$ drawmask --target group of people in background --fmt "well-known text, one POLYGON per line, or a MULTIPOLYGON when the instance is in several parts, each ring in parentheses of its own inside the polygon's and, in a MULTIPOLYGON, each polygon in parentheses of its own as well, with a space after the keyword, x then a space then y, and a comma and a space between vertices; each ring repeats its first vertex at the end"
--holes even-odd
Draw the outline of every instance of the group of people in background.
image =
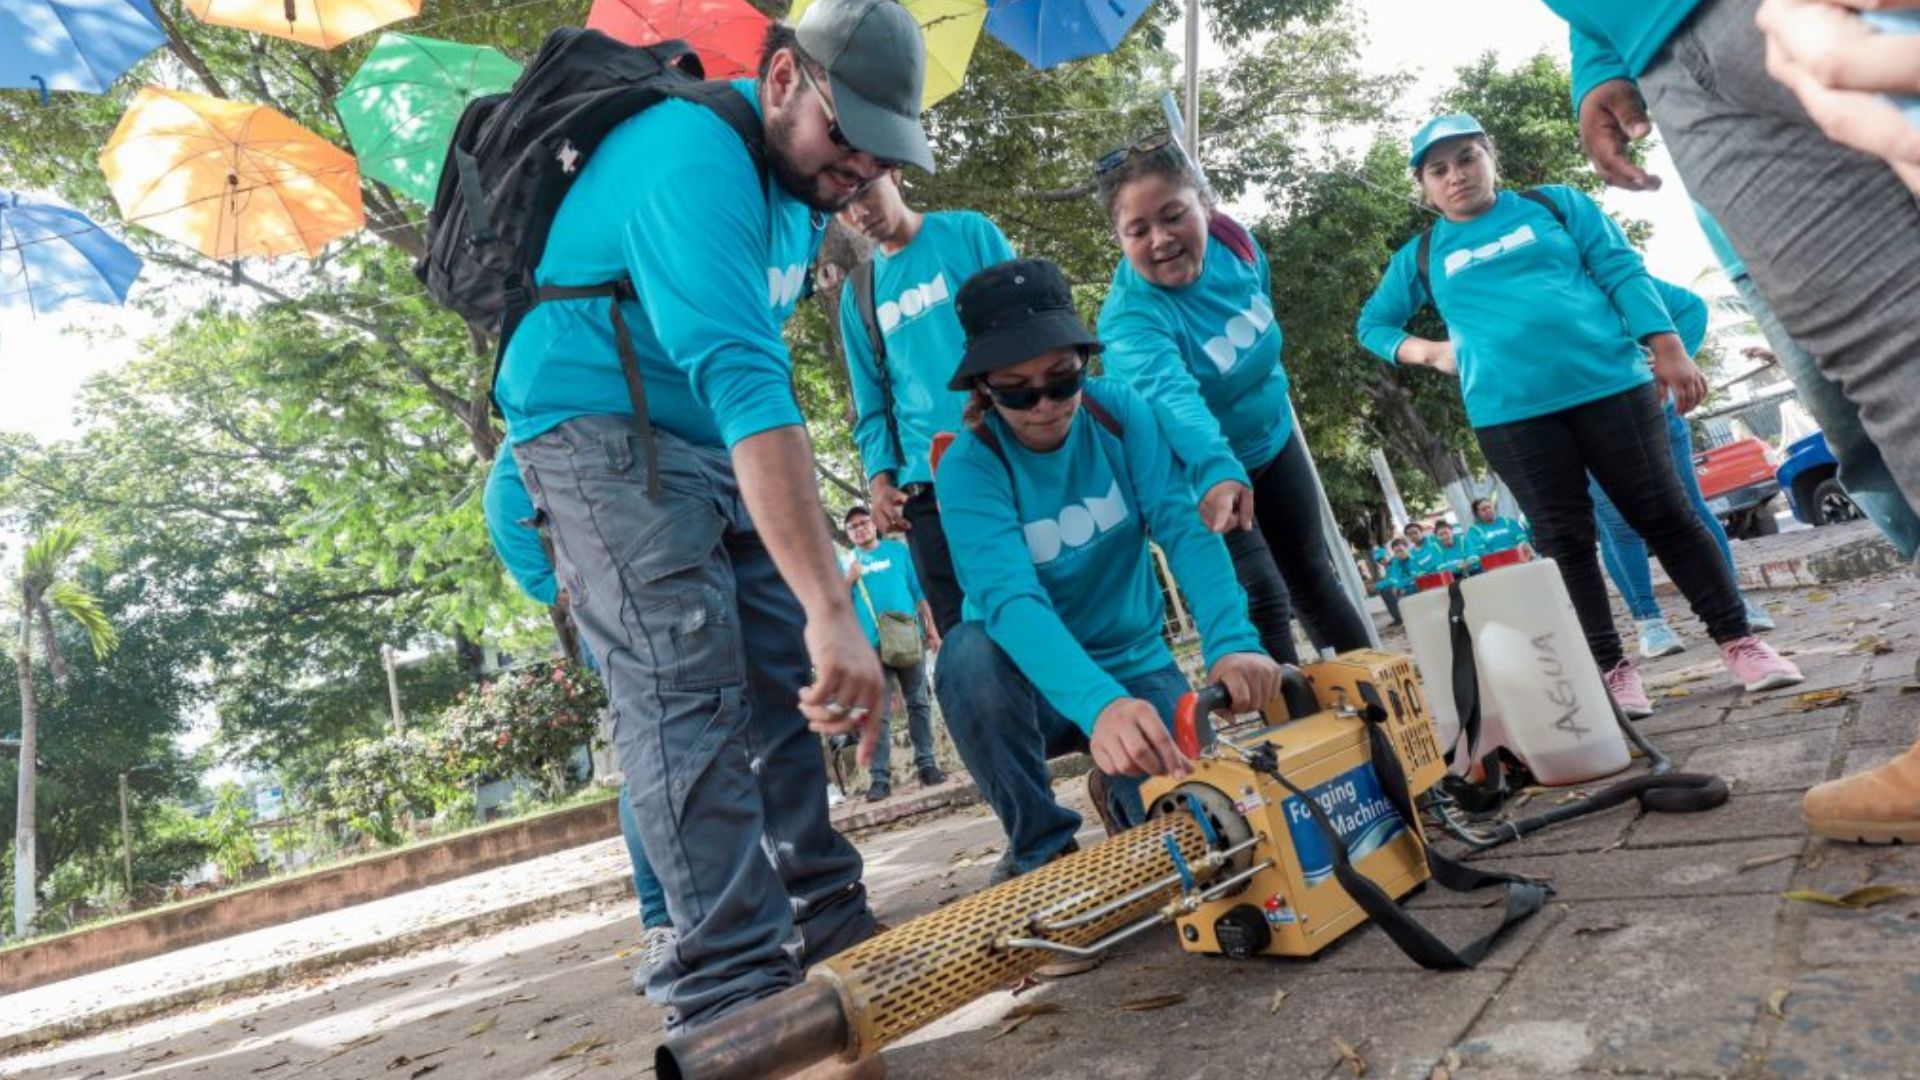
POLYGON ((1430 534, 1422 522, 1410 521, 1403 527, 1401 536, 1391 538, 1388 547, 1375 548, 1372 554, 1374 589, 1382 598, 1393 626, 1403 625, 1399 601, 1419 591, 1423 578, 1438 587, 1450 579, 1440 577, 1465 578, 1483 572, 1482 556, 1518 550, 1525 559, 1533 557, 1530 534, 1524 524, 1498 514, 1491 498, 1483 497, 1472 500, 1473 521, 1463 532, 1448 518, 1435 520, 1430 534))
MULTIPOLYGON (((858 853, 830 827, 816 734, 858 732, 870 752, 887 700, 883 607, 872 588, 877 561, 912 564, 910 602, 926 649, 940 650, 934 688, 961 757, 1008 834, 1000 881, 1073 851, 1081 819, 1053 797, 1046 760, 1090 751, 1093 805, 1110 830, 1141 820, 1140 780, 1191 768, 1169 734, 1174 702, 1189 686, 1162 637, 1162 598, 1148 539, 1162 548, 1195 613, 1206 680, 1225 685, 1235 711, 1264 706, 1296 653, 1289 622, 1297 614, 1316 650, 1364 646, 1368 627, 1337 581, 1284 370, 1282 321, 1259 243, 1223 212, 1177 142, 1155 133, 1089 163, 1115 237, 1115 268, 1096 330, 1085 325, 1059 267, 1017 255, 994 223, 971 211, 918 212, 906 204, 901 168, 934 168, 919 112, 925 51, 911 17, 891 0, 818 0, 795 27, 774 26, 758 76, 736 84, 764 119, 764 171, 729 127, 697 103, 668 101, 615 127, 563 201, 537 276, 542 286, 630 275, 636 299, 618 303, 635 346, 624 362, 604 303, 562 300, 537 306, 507 344, 497 394, 508 424, 507 471, 522 482, 589 650, 607 680, 626 797, 678 936, 648 977, 674 1028, 695 1027, 798 982, 806 966, 875 932, 858 853), (836 284, 871 507, 846 520, 858 552, 844 567, 834 554, 781 333, 832 214, 873 241, 873 258, 836 284), (652 404, 643 425, 626 405, 637 380, 652 404)), ((1768 622, 1737 590, 1725 547, 1700 507, 1678 418, 1703 398, 1696 301, 1649 276, 1638 252, 1592 199, 1570 187, 1503 190, 1497 148, 1475 117, 1449 114, 1423 125, 1410 141, 1410 176, 1437 220, 1393 255, 1356 325, 1360 341, 1384 361, 1456 377, 1479 445, 1528 518, 1532 538, 1485 503, 1462 538, 1396 537, 1387 563, 1471 571, 1475 557, 1526 543, 1557 562, 1606 686, 1630 713, 1651 708, 1612 617, 1597 551, 1604 536, 1617 578, 1656 553, 1742 687, 1785 686, 1801 674, 1755 633, 1768 622), (1447 321, 1447 340, 1423 340, 1403 328, 1428 303, 1447 321)), ((1768 77, 1757 0, 1547 0, 1574 26, 1575 100, 1587 151, 1610 182, 1651 186, 1627 149, 1658 118, 1689 186, 1721 225, 1785 333, 1816 359, 1794 378, 1832 388, 1843 480, 1920 503, 1920 368, 1920 204, 1889 163, 1824 136, 1832 111, 1818 80, 1845 69, 1792 53, 1790 89, 1768 77)), ((1817 831, 1869 840, 1920 834, 1920 750, 1868 774, 1814 790, 1806 810, 1817 831)), ((819 1066, 808 1076, 878 1075, 873 1060, 819 1066)))

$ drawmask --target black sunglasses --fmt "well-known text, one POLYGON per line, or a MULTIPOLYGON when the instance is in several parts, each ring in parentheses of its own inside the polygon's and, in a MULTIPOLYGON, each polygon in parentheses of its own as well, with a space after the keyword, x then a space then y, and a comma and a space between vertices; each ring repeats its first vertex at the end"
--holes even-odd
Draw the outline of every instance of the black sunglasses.
POLYGON ((1081 392, 1086 378, 1086 369, 1083 362, 1070 373, 1039 386, 1000 387, 982 377, 981 382, 995 403, 1002 407, 1015 411, 1027 411, 1036 407, 1044 397, 1055 401, 1066 401, 1081 392))
MULTIPOLYGON (((828 123, 827 132, 829 138, 837 148, 846 153, 859 153, 863 152, 849 141, 838 122, 836 113, 824 93, 808 71, 805 62, 797 64, 802 77, 814 94, 828 123)), ((869 154, 883 171, 901 168, 901 163, 876 155, 869 154)))
POLYGON ((1114 149, 1101 156, 1096 163, 1096 176, 1102 175, 1120 167, 1135 157, 1154 153, 1163 149, 1174 141, 1170 132, 1160 131, 1143 137, 1132 144, 1114 149))

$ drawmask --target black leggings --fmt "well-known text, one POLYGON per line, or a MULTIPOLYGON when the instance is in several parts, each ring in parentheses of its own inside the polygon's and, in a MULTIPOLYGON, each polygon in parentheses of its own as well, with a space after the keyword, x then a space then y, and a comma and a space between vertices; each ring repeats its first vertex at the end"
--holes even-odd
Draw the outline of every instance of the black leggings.
POLYGON ((1290 625, 1293 602, 1298 601, 1300 619, 1315 647, 1341 652, 1370 647, 1366 626, 1346 594, 1328 553, 1320 507, 1301 434, 1296 429, 1275 459, 1250 472, 1258 529, 1228 532, 1225 537, 1239 581, 1248 593, 1250 617, 1268 654, 1281 663, 1299 663, 1290 625))
POLYGON ((1508 485, 1532 524, 1537 549, 1557 563, 1596 662, 1605 673, 1625 659, 1596 551, 1596 526, 1586 476, 1589 471, 1631 527, 1645 540, 1715 642, 1723 644, 1750 634, 1737 584, 1717 545, 1693 509, 1675 471, 1658 389, 1650 384, 1546 416, 1474 429, 1487 461, 1508 485))
POLYGON ((919 489, 909 497, 903 508, 904 515, 910 527, 905 536, 922 592, 928 602, 937 630, 943 637, 961 622, 963 596, 952 561, 933 490, 930 484, 919 489))

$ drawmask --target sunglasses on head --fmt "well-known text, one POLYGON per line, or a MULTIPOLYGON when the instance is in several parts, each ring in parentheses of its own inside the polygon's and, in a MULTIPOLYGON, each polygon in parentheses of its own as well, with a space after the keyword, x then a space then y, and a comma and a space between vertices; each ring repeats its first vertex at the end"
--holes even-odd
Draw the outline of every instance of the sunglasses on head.
POLYGON ((1024 385, 1012 387, 1001 387, 983 378, 981 382, 997 405, 1015 411, 1027 411, 1036 407, 1043 398, 1064 402, 1081 392, 1086 378, 1084 361, 1071 372, 1039 386, 1024 385))
MULTIPOLYGON (((814 94, 828 123, 827 134, 836 147, 845 153, 859 153, 863 152, 848 140, 837 119, 837 114, 830 104, 826 95, 811 75, 805 62, 801 62, 796 65, 803 79, 814 94)), ((901 163, 876 155, 869 154, 881 170, 899 169, 901 163)))
POLYGON ((1096 163, 1096 175, 1102 175, 1120 167, 1136 157, 1157 152, 1172 144, 1173 140, 1170 132, 1160 131, 1143 137, 1132 144, 1114 149, 1101 156, 1096 163))

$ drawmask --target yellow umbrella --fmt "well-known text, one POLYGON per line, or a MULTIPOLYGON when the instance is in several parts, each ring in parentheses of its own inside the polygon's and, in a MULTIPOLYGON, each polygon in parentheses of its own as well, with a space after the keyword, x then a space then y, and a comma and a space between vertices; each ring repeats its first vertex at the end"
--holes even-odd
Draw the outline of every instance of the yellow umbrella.
POLYGON ((270 108, 148 86, 137 95, 101 153, 101 165, 123 217, 218 260, 300 253, 315 257, 327 243, 364 225, 357 165, 352 156, 270 108))
POLYGON ((419 14, 423 0, 187 0, 188 9, 203 22, 285 38, 318 48, 329 49, 354 38, 419 14))
MULTIPOLYGON (((987 0, 902 0, 902 4, 914 17, 923 30, 926 46, 926 71, 922 107, 929 108, 960 89, 988 13, 987 0)), ((812 0, 796 0, 785 21, 796 25, 812 0)))

